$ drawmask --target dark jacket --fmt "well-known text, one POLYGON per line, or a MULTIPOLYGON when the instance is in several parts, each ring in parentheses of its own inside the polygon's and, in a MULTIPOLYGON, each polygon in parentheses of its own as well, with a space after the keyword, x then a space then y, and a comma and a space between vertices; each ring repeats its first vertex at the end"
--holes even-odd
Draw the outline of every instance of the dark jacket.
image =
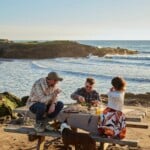
POLYGON ((71 94, 71 98, 75 100, 78 100, 78 96, 80 96, 84 97, 86 102, 89 103, 94 100, 99 100, 100 102, 100 97, 98 92, 96 90, 92 90, 90 93, 85 91, 87 90, 83 87, 82 88, 78 88, 75 92, 71 94))

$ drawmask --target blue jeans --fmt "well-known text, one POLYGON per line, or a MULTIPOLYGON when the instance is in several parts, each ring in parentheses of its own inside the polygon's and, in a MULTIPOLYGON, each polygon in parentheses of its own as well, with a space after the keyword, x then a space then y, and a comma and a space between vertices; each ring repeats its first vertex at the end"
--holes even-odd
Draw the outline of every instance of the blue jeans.
MULTIPOLYGON (((32 113, 36 114, 36 122, 40 121, 44 121, 45 117, 44 116, 45 113, 49 111, 48 110, 50 106, 51 105, 47 105, 44 103, 38 102, 36 103, 31 106, 29 107, 31 108, 29 108, 32 113)), ((47 115, 47 117, 51 119, 56 117, 58 114, 63 108, 64 104, 60 101, 59 100, 56 104, 55 109, 55 111, 47 115)))

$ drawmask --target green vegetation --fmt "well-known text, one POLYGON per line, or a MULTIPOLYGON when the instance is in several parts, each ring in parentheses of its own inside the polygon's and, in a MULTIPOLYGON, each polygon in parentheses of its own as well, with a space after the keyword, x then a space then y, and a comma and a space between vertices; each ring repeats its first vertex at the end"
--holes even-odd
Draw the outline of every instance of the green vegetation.
POLYGON ((18 107, 23 106, 23 105, 20 99, 12 94, 7 92, 3 92, 5 93, 0 93, 0 117, 7 116, 5 115, 10 115, 12 118, 14 114, 13 115, 13 110, 18 107))

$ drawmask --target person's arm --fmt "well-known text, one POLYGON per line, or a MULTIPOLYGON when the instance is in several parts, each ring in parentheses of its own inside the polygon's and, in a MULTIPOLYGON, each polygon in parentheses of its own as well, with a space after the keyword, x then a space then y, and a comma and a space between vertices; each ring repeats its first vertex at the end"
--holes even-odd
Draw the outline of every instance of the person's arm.
POLYGON ((95 98, 96 96, 95 100, 100 101, 102 101, 100 99, 100 95, 97 91, 96 93, 96 94, 95 98))
POLYGON ((85 98, 81 95, 81 90, 83 89, 79 88, 75 91, 75 92, 71 94, 71 98, 74 100, 77 100, 79 102, 85 102, 85 98))
POLYGON ((91 101, 92 105, 93 105, 97 106, 100 102, 100 97, 99 93, 95 91, 93 94, 95 94, 93 96, 93 100, 91 101))
POLYGON ((49 114, 55 111, 56 105, 56 100, 53 100, 50 106, 49 105, 48 114, 49 114))
POLYGON ((51 100, 51 105, 49 106, 48 113, 49 114, 55 111, 57 101, 56 103, 57 99, 58 94, 62 91, 58 88, 54 90, 54 94, 51 100))
POLYGON ((54 94, 46 95, 45 95, 43 90, 40 84, 35 84, 34 87, 34 94, 38 97, 38 101, 44 103, 48 103, 52 98, 53 100, 54 94))
POLYGON ((80 95, 80 90, 82 89, 78 88, 76 91, 71 94, 71 98, 74 100, 78 100, 78 98, 80 95))

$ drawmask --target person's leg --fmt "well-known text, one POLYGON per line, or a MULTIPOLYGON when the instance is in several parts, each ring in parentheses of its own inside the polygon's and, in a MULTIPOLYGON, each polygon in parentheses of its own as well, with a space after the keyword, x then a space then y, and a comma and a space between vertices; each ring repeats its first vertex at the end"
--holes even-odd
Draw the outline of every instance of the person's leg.
POLYGON ((59 100, 56 104, 55 109, 55 111, 50 114, 47 115, 47 117, 51 119, 51 118, 55 118, 63 108, 64 104, 60 101, 59 100))
POLYGON ((44 121, 44 117, 43 117, 46 110, 46 104, 38 102, 34 104, 29 108, 31 112, 36 114, 36 122, 40 121, 44 121))

